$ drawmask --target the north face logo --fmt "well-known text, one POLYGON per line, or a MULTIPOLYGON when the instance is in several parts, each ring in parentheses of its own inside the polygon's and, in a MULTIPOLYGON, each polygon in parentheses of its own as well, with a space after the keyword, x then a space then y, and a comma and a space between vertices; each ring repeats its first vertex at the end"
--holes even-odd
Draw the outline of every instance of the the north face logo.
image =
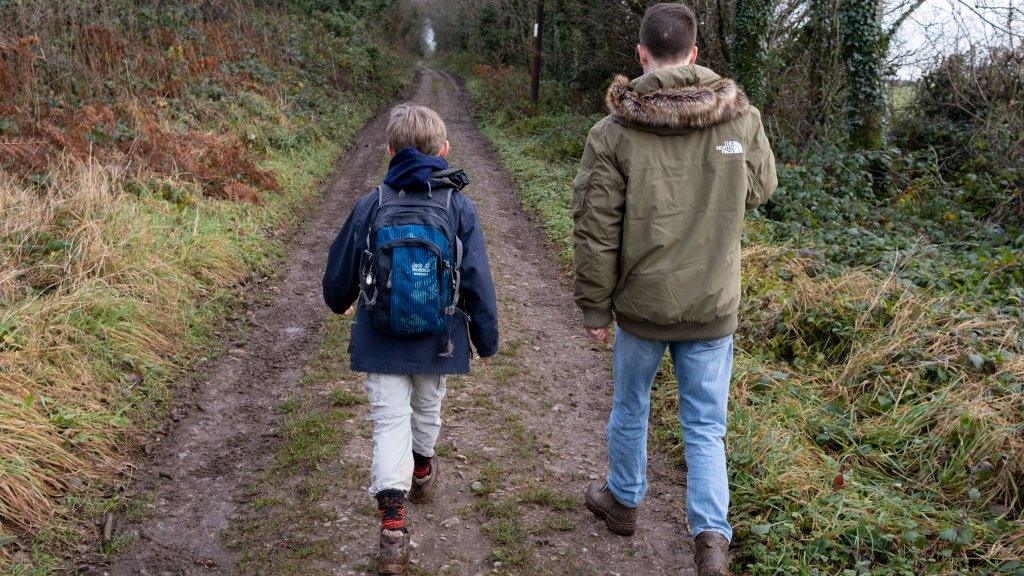
POLYGON ((725 155, 742 154, 744 150, 740 142, 733 140, 726 140, 723 145, 716 146, 716 148, 721 154, 725 155))

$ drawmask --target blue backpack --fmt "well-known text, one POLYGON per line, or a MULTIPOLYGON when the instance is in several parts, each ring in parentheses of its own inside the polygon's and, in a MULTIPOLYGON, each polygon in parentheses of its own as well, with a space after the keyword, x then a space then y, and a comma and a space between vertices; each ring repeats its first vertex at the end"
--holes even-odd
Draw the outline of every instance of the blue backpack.
POLYGON ((397 191, 385 184, 377 188, 378 200, 370 219, 367 235, 367 248, 362 257, 360 280, 360 299, 376 329, 388 334, 401 337, 420 337, 448 332, 448 343, 441 356, 451 355, 454 348, 451 338, 451 322, 456 314, 466 317, 458 308, 461 264, 463 247, 457 235, 451 207, 453 188, 447 187, 412 193, 397 191))

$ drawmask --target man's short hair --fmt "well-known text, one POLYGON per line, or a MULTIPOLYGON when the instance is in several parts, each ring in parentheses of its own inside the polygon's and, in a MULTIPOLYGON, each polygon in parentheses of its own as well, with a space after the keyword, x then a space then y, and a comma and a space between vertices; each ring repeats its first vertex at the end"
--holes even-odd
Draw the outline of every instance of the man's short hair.
POLYGON ((410 147, 415 148, 425 155, 437 155, 447 139, 446 127, 439 115, 433 110, 427 107, 409 104, 400 104, 391 109, 385 132, 388 146, 395 152, 410 147))
POLYGON ((688 56, 696 42, 697 20, 694 12, 687 5, 676 3, 659 3, 649 7, 642 18, 640 29, 640 42, 657 61, 672 61, 688 56))

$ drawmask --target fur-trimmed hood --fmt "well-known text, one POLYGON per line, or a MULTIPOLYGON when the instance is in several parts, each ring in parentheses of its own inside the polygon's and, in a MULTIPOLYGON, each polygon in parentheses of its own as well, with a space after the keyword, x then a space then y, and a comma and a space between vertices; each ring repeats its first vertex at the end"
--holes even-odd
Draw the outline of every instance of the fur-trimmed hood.
POLYGON ((698 65, 687 65, 659 69, 630 81, 626 76, 616 76, 606 94, 606 104, 610 113, 616 121, 632 127, 660 132, 686 131, 706 128, 732 120, 746 113, 751 108, 746 96, 733 80, 722 78, 709 69, 698 65))

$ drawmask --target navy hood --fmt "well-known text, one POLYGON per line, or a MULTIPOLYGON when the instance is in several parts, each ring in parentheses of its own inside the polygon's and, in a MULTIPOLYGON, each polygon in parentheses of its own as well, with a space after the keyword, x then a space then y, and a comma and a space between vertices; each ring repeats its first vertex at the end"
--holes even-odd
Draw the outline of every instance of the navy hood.
POLYGON ((424 188, 435 172, 448 170, 448 164, 445 159, 438 156, 429 156, 412 147, 407 147, 397 152, 390 162, 388 171, 383 183, 397 190, 414 190, 424 188))

